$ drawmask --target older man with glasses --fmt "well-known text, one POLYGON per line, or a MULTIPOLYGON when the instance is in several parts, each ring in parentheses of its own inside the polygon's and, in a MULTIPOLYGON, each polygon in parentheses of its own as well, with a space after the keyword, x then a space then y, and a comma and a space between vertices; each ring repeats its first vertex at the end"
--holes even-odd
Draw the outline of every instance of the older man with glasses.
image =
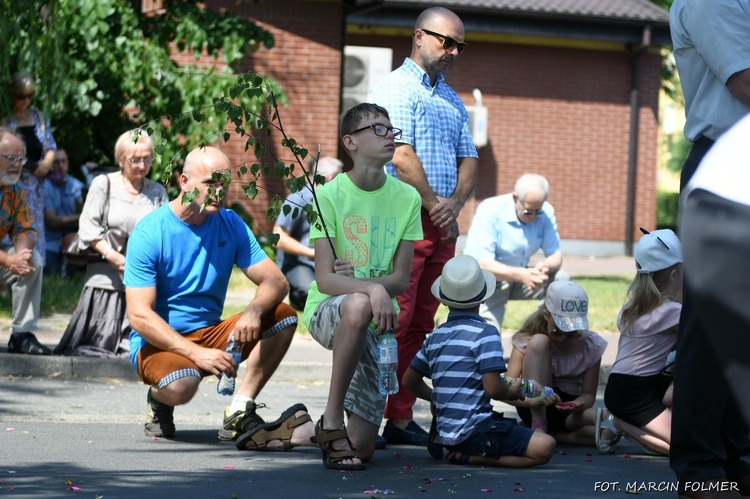
POLYGON ((8 352, 44 355, 49 355, 51 350, 40 343, 32 331, 36 328, 40 310, 42 283, 42 257, 35 249, 37 230, 26 199, 26 192, 18 183, 26 156, 25 146, 22 140, 6 128, 0 127, 0 241, 8 235, 13 244, 0 246, 0 282, 11 285, 12 299, 12 332, 8 345, 8 352))
MULTIPOLYGON (((418 17, 414 27, 411 54, 400 67, 382 79, 370 95, 370 101, 388 109, 392 124, 402 130, 400 137, 395 137, 397 147, 392 161, 386 165, 387 172, 414 186, 422 197, 422 221, 424 241, 416 241, 409 287, 397 300, 400 308, 399 327, 396 335, 399 345, 399 361, 398 374, 399 380, 421 347, 427 334, 434 329, 434 317, 439 304, 430 292, 431 285, 441 274, 444 264, 455 255, 455 245, 459 232, 457 216, 476 185, 478 156, 470 134, 468 114, 460 98, 446 83, 443 73, 453 65, 468 46, 464 40, 464 27, 460 18, 449 10, 435 6, 424 11, 418 17)), ((427 432, 414 422, 412 408, 417 398, 406 390, 401 390, 395 395, 390 395, 384 416, 389 419, 382 434, 389 443, 427 446, 427 432)))
POLYGON ((524 174, 516 181, 514 192, 485 199, 478 207, 469 230, 464 253, 477 259, 482 268, 493 273, 498 281, 495 292, 480 308, 480 315, 501 330, 508 300, 543 299, 547 286, 555 280, 569 280, 569 276, 560 269, 563 260, 560 248, 560 241, 553 207, 547 201, 549 194, 549 183, 543 176, 536 174, 524 174), (530 259, 541 248, 545 257, 529 267, 530 259))

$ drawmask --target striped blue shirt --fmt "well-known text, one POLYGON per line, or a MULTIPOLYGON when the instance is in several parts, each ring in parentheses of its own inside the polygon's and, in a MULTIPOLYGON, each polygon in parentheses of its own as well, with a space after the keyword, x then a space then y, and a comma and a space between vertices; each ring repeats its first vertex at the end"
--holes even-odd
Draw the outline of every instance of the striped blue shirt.
POLYGON ((503 357, 501 340, 497 329, 474 312, 455 311, 450 313, 446 322, 430 334, 410 366, 417 373, 433 381, 432 401, 436 407, 437 428, 440 442, 445 445, 457 445, 466 439, 476 426, 492 415, 491 399, 483 389, 482 374, 495 371, 499 373, 507 370, 503 357))
MULTIPOLYGON (((383 107, 388 111, 392 125, 403 132, 399 143, 410 144, 422 163, 430 186, 436 195, 446 197, 452 195, 457 185, 458 163, 457 158, 478 157, 470 132, 468 112, 456 92, 447 85, 443 75, 439 74, 434 87, 430 83, 429 75, 410 58, 406 58, 402 66, 381 79, 377 86, 370 93, 369 100, 383 107)), ((390 161, 385 167, 389 175, 398 176, 390 161)))

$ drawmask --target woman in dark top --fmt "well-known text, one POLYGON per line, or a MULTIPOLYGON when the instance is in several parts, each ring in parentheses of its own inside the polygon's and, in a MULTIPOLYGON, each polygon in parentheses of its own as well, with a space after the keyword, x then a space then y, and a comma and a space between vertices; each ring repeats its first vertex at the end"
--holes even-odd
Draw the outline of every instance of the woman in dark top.
POLYGON ((7 124, 15 129, 25 142, 27 159, 21 177, 21 183, 26 191, 29 208, 34 219, 37 231, 35 248, 44 259, 45 253, 44 224, 44 179, 52 166, 57 146, 49 124, 42 112, 30 106, 35 94, 35 84, 29 72, 19 72, 12 75, 9 88, 11 101, 11 117, 7 120, 7 124))

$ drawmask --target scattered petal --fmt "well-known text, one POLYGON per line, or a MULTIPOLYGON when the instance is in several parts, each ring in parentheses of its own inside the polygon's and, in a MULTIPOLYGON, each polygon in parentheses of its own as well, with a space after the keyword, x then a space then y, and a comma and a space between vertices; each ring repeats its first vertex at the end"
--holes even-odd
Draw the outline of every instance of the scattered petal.
POLYGON ((642 461, 642 457, 640 456, 635 458, 637 459, 636 460, 640 461, 641 459, 642 461))
POLYGON ((416 468, 412 465, 406 465, 402 467, 404 468, 402 469, 407 470, 413 470, 416 468))
POLYGON ((223 467, 226 469, 235 469, 235 466, 230 464, 225 464, 223 467))
POLYGON ((588 458, 584 461, 587 462, 592 462, 592 459, 590 458, 588 458))
POLYGON ((484 493, 492 492, 492 489, 487 488, 483 488, 479 490, 484 493))
POLYGON ((568 452, 566 451, 562 451, 561 450, 560 455, 568 455, 568 452))
POLYGON ((525 489, 522 487, 518 487, 513 490, 516 492, 525 492, 525 489))
POLYGON ((158 441, 159 440, 158 437, 154 436, 152 436, 152 440, 154 441, 158 441))
POLYGON ((9 427, 10 428, 6 428, 6 431, 15 431, 15 428, 9 427))
POLYGON ((394 452, 394 456, 397 458, 403 458, 406 456, 398 452, 394 452))
POLYGON ((11 492, 14 491, 14 488, 12 487, 8 488, 7 490, 11 492))
POLYGON ((71 486, 73 487, 69 487, 68 490, 75 491, 81 491, 84 489, 80 489, 82 488, 75 486, 71 486))
POLYGON ((628 459, 632 458, 631 457, 631 455, 627 454, 623 454, 623 458, 628 459))

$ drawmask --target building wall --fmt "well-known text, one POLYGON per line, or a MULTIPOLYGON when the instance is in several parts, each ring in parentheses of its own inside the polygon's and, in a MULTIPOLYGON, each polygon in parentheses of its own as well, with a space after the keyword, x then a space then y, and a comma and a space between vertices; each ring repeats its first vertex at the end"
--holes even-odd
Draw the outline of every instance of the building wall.
MULTIPOLYGON (((531 46, 483 41, 472 43, 468 32, 469 48, 445 76, 467 105, 473 105, 472 89, 479 88, 483 94, 483 104, 489 108, 489 144, 479 150, 480 162, 479 178, 475 196, 467 202, 459 221, 462 235, 467 232, 477 204, 484 198, 511 191, 517 177, 524 172, 538 172, 548 177, 551 185, 550 201, 555 206, 561 238, 570 240, 613 243, 625 240, 632 56, 624 51, 591 50, 548 46, 531 46)), ((278 79, 290 101, 280 112, 287 133, 312 152, 321 144, 321 155, 338 155, 337 123, 341 68, 341 51, 344 44, 393 48, 393 67, 397 67, 410 52, 411 37, 351 33, 344 41, 342 4, 334 1, 293 0, 238 4, 233 0, 210 0, 209 7, 230 9, 257 21, 276 36, 276 45, 272 50, 259 49, 239 71, 253 70, 278 79)), ((642 58, 634 240, 638 240, 638 227, 654 228, 656 215, 657 111, 661 73, 659 55, 648 53, 642 58)), ((272 193, 262 191, 254 201, 248 201, 241 192, 238 197, 255 217, 257 231, 266 232, 273 226, 266 218, 269 197, 286 192, 280 182, 268 180, 263 183, 272 193)), ((225 147, 235 164, 255 160, 243 152, 245 141, 232 139, 225 147)), ((276 152, 287 164, 293 158, 277 146, 276 152)), ((278 144, 281 136, 276 134, 271 143, 278 144)))

